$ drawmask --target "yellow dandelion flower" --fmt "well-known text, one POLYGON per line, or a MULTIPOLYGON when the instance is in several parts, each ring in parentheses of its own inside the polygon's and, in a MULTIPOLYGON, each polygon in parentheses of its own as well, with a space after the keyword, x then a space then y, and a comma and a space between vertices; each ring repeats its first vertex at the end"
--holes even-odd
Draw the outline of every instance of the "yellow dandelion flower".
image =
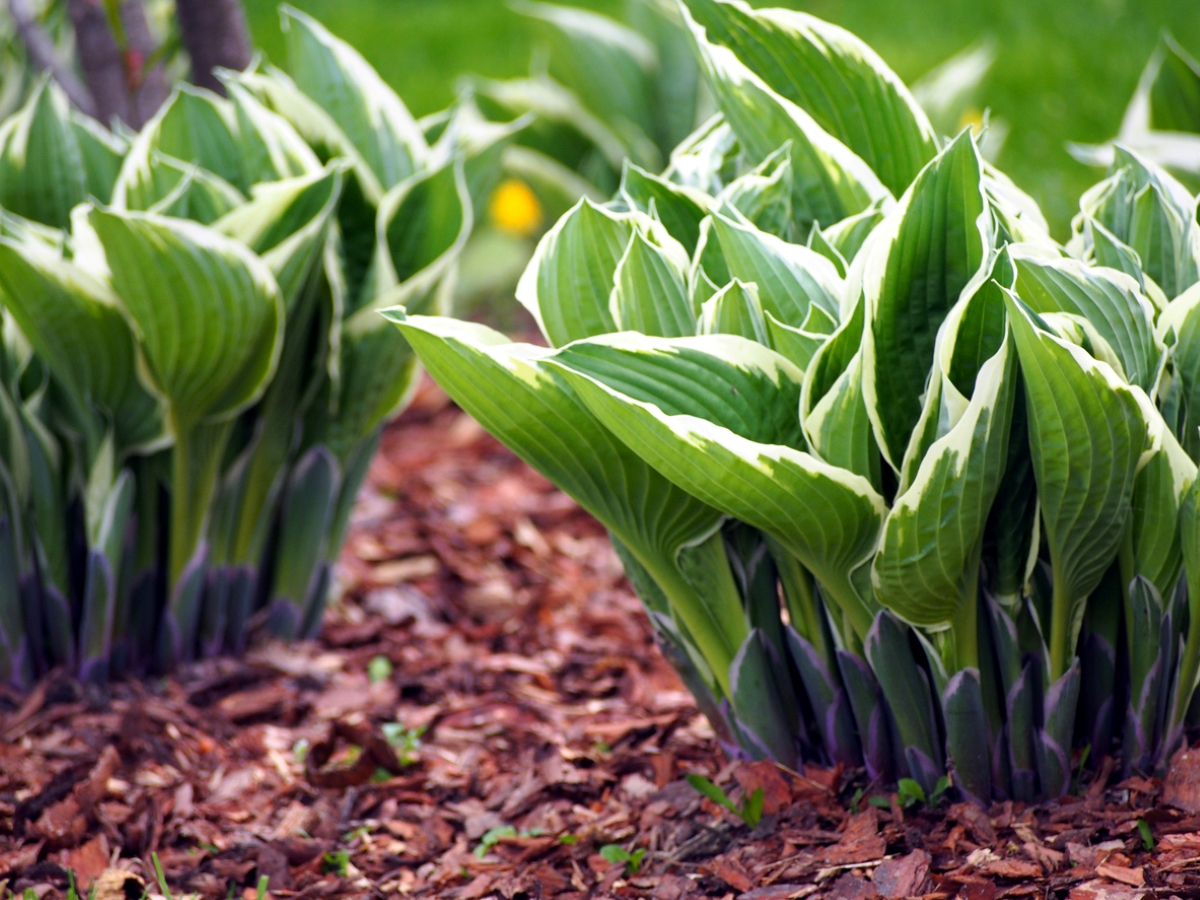
POLYGON ((972 107, 965 110, 960 117, 959 126, 960 129, 969 125, 971 126, 973 135, 978 137, 982 131, 984 124, 984 118, 982 112, 976 108, 972 107))
POLYGON ((506 179, 497 188, 493 194, 489 206, 489 215, 494 225, 500 230, 517 236, 526 237, 535 233, 541 226, 543 219, 543 211, 537 197, 527 184, 517 179, 506 179))

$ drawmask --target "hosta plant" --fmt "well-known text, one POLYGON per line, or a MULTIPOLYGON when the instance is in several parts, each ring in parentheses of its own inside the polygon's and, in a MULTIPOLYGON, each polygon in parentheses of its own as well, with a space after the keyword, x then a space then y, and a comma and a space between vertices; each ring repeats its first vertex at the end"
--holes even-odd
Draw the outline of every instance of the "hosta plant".
POLYGON ((1181 739, 1200 666, 1200 554, 1196 485, 1200 392, 1200 241, 1194 199, 1170 175, 1131 151, 1119 150, 1110 177, 1085 196, 1068 245, 1052 240, 1034 202, 982 158, 972 131, 939 136, 902 82, 856 37, 801 12, 751 8, 736 0, 688 0, 680 5, 720 116, 681 144, 662 177, 629 167, 611 203, 581 202, 545 236, 517 291, 550 346, 515 343, 483 326, 398 308, 389 312, 429 370, 456 402, 604 523, 668 655, 731 751, 795 766, 805 759, 863 767, 874 781, 913 778, 929 796, 947 772, 960 794, 977 799, 1055 797, 1069 788, 1075 751, 1118 756, 1125 771, 1160 768, 1181 739))
POLYGON ((162 670, 180 661, 242 646, 255 625, 287 639, 313 635, 320 619, 352 503, 385 422, 409 398, 417 365, 409 345, 375 310, 398 302, 427 311, 444 310, 459 253, 472 227, 475 197, 487 197, 500 153, 516 128, 483 123, 467 99, 454 109, 434 144, 363 58, 305 15, 284 8, 292 75, 268 68, 224 75, 229 98, 182 85, 139 134, 118 137, 70 108, 57 88, 45 82, 0 130, 0 290, 4 338, 0 354, 0 681, 24 684, 57 665, 95 681, 118 671, 162 670))

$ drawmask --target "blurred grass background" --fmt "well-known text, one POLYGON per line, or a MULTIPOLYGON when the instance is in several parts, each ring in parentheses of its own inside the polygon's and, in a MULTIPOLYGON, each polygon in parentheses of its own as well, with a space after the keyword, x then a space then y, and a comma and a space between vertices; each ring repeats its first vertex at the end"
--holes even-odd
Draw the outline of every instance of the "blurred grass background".
MULTIPOLYGON (((1200 0, 771 0, 754 5, 783 5, 805 10, 850 29, 871 44, 909 84, 935 65, 984 36, 994 40, 999 56, 980 92, 984 103, 1012 126, 999 165, 1040 202, 1058 238, 1065 237, 1080 194, 1102 174, 1075 162, 1063 147, 1066 141, 1101 142, 1114 136, 1136 81, 1162 29, 1169 29, 1192 54, 1200 55, 1200 0)), ((290 0, 357 47, 395 87, 417 116, 436 111, 452 102, 456 77, 465 72, 507 78, 527 72, 536 37, 530 23, 509 10, 504 0, 290 0)), ((271 58, 282 60, 283 47, 274 0, 246 0, 254 40, 271 58)), ((619 16, 622 0, 566 0, 571 3, 619 16)))

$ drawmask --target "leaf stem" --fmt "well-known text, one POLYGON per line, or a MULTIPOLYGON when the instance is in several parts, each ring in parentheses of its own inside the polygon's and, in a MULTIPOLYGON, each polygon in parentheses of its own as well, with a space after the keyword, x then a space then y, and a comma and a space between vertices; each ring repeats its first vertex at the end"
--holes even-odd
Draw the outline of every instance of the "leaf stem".
POLYGON ((204 532, 226 443, 232 431, 232 421, 208 425, 172 424, 176 439, 173 451, 170 536, 168 564, 169 589, 173 592, 200 545, 204 532))
POLYGON ((1073 655, 1070 645, 1071 609, 1073 600, 1063 577, 1063 568, 1052 559, 1053 571, 1053 584, 1051 606, 1050 661, 1049 683, 1053 684, 1066 672, 1069 664, 1068 659, 1073 655))

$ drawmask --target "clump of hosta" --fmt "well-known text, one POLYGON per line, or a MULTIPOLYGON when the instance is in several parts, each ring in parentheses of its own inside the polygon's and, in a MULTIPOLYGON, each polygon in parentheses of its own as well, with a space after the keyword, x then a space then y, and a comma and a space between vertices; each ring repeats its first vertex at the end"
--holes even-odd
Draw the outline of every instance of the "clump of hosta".
POLYGON ((1069 787, 1074 751, 1118 755, 1125 770, 1160 768, 1181 739, 1200 666, 1200 551, 1196 497, 1200 303, 1195 202, 1174 179, 1132 152, 1119 153, 1111 178, 1085 196, 1075 236, 1066 248, 1051 239, 1035 203, 982 158, 973 133, 940 138, 899 78, 853 35, 802 13, 710 0, 683 3, 701 66, 721 113, 678 148, 662 177, 631 168, 611 203, 581 202, 544 237, 517 294, 537 319, 550 348, 518 344, 482 326, 397 309, 390 313, 436 380, 473 416, 604 523, 668 655, 731 750, 793 766, 806 759, 864 767, 874 781, 913 777, 929 792, 947 771, 961 794, 978 799, 1056 797, 1069 787))
POLYGON ((311 636, 320 621, 352 503, 386 420, 407 402, 417 365, 409 345, 375 310, 401 302, 433 312, 444 308, 459 254, 473 224, 473 198, 485 199, 514 128, 483 123, 467 98, 437 122, 442 135, 432 144, 402 103, 357 53, 300 12, 284 10, 293 76, 271 68, 224 74, 228 98, 183 85, 141 132, 126 139, 71 110, 55 86, 44 83, 0 132, 0 289, 4 340, 0 355, 0 681, 23 684, 58 665, 97 681, 116 671, 140 671, 243 646, 255 624, 287 639, 311 636))

